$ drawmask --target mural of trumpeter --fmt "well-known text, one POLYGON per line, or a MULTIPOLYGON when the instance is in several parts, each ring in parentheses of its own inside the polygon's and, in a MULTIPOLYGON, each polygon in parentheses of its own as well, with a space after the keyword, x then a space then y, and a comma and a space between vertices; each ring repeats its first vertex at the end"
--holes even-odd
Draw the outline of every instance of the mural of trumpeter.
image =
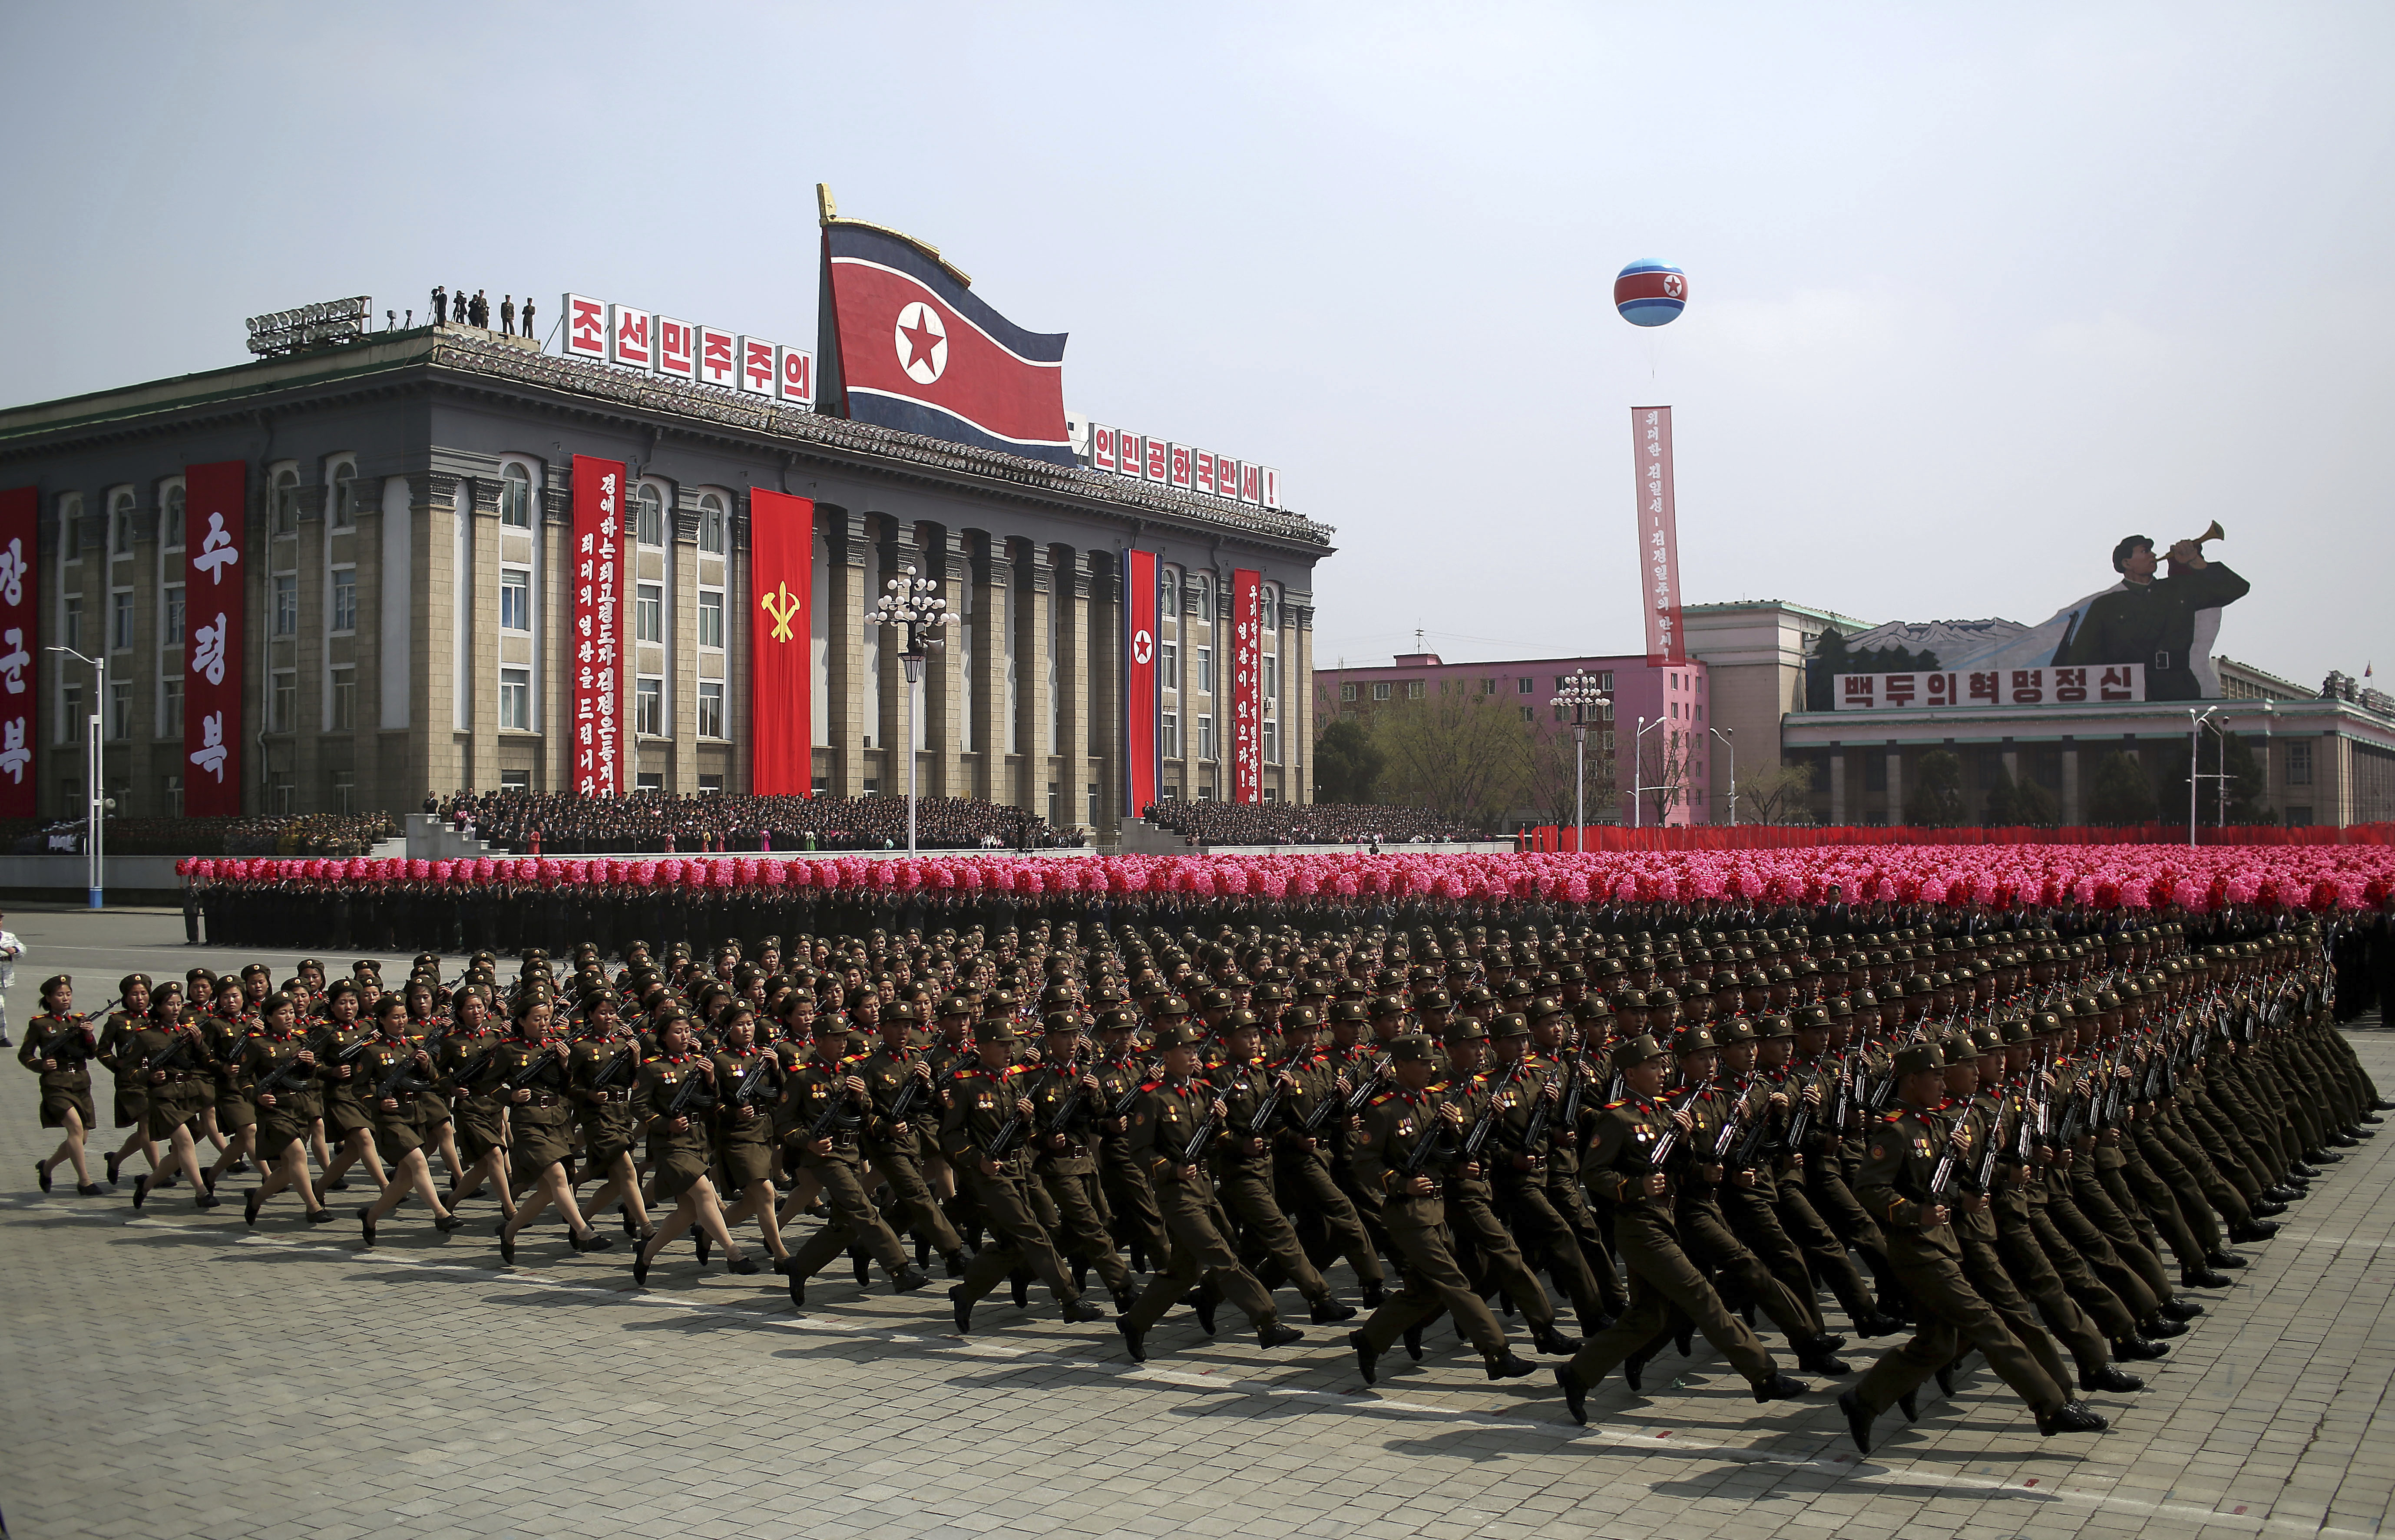
POLYGON ((2067 666, 2137 664, 2145 665, 2146 695, 2149 700, 2193 700, 2220 694, 2209 658, 2221 608, 2246 595, 2251 585, 2224 564, 2205 559, 2200 540, 2179 540, 2159 559, 2150 538, 2133 534, 2117 543, 2112 562, 2123 582, 2082 601, 2077 617, 2055 654, 2054 663, 2067 666), (2163 559, 2168 561, 2168 573, 2157 575, 2163 559))

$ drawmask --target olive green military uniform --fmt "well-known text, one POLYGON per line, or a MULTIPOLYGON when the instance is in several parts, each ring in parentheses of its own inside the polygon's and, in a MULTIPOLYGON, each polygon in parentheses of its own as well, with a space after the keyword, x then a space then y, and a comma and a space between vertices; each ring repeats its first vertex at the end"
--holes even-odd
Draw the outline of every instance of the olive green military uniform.
POLYGON ((1210 1076, 1227 1112, 1213 1144, 1217 1194, 1222 1204, 1239 1229, 1241 1262, 1261 1280, 1286 1277, 1308 1301, 1318 1306, 1330 1298, 1330 1288, 1303 1249, 1294 1229, 1275 1195, 1273 1143, 1286 1125, 1280 1116, 1287 1099, 1280 1099, 1263 1132, 1254 1132, 1255 1115, 1272 1097, 1272 1072, 1259 1060, 1246 1063, 1223 1063, 1210 1076))
POLYGON ((1388 1350, 1409 1329, 1443 1312, 1452 1314, 1461 1334, 1489 1362, 1503 1361, 1509 1350, 1502 1329, 1455 1258, 1443 1191, 1448 1161, 1436 1146, 1450 1138, 1449 1100, 1426 1089, 1422 1092, 1391 1091, 1375 1098, 1364 1112, 1354 1156, 1358 1181, 1383 1194, 1383 1218, 1403 1263, 1400 1285, 1355 1335, 1375 1354, 1388 1350), (1415 1174, 1431 1178, 1435 1188, 1429 1196, 1409 1193, 1408 1171, 1424 1140, 1433 1143, 1415 1174))
POLYGON ((1188 1145, 1211 1112, 1215 1092, 1205 1080, 1177 1081, 1169 1077, 1151 1086, 1132 1112, 1130 1151, 1148 1174, 1171 1243, 1169 1261, 1123 1317, 1126 1333, 1145 1333, 1195 1283, 1201 1282, 1246 1315, 1259 1330, 1277 1324, 1277 1314, 1269 1291, 1242 1265, 1229 1239, 1229 1220, 1216 1198, 1209 1162, 1201 1159, 1189 1178, 1182 1175, 1188 1145))
MULTIPOLYGON (((1059 1304, 1070 1305, 1079 1297, 1030 1198, 1034 1183, 1027 1139, 1018 1138, 991 1162, 996 1170, 984 1170, 984 1160, 996 1136, 1017 1113, 1016 1101, 1027 1099, 1026 1073, 1020 1065, 995 1072, 974 1062, 952 1073, 940 1137, 942 1152, 974 1196, 980 1215, 996 1238, 976 1254, 953 1296, 969 1308, 1020 1266, 1027 1266, 1049 1287, 1059 1304)), ((1021 1131, 1029 1134, 1027 1119, 1021 1131)))
MULTIPOLYGON (((628 1033, 615 1036, 586 1036, 573 1043, 566 1060, 569 1096, 576 1108, 583 1144, 585 1170, 603 1174, 618 1155, 629 1152, 639 1134, 639 1125, 630 1103, 639 1078, 642 1055, 639 1042, 628 1033)), ((482 1133, 470 1117, 460 1117, 460 1132, 482 1133)))
MULTIPOLYGON (((862 1078, 867 1056, 857 1054, 833 1056, 828 1050, 835 1041, 818 1034, 816 1050, 786 1073, 783 1089, 789 1115, 786 1138, 800 1167, 814 1176, 829 1213, 822 1228, 794 1253, 788 1270, 794 1287, 858 1245, 894 1278, 906 1270, 907 1262, 897 1238, 874 1204, 863 1182, 860 1138, 870 1101, 861 1105, 843 1084, 850 1078, 862 1078), (819 1154, 811 1147, 818 1137, 829 1139, 829 1151, 819 1154)), ((729 1084, 719 1082, 718 1094, 729 1095, 729 1084)))
POLYGON ((42 1127, 64 1127, 71 1111, 87 1134, 96 1126, 96 1109, 92 1098, 88 1062, 96 1051, 96 1043, 80 1016, 43 1013, 28 1020, 18 1053, 20 1063, 37 1073, 40 1099, 40 1119, 42 1127), (43 1068, 45 1060, 54 1061, 56 1068, 43 1068))
POLYGON ((867 1057, 859 1072, 867 1083, 872 1106, 864 1126, 865 1149, 875 1169, 887 1180, 918 1239, 945 1257, 955 1257, 964 1244, 931 1188, 923 1169, 923 1131, 938 1127, 940 1109, 932 1076, 936 1073, 922 1050, 908 1047, 894 1054, 884 1048, 867 1057), (900 1117, 902 1098, 908 1102, 900 1117))

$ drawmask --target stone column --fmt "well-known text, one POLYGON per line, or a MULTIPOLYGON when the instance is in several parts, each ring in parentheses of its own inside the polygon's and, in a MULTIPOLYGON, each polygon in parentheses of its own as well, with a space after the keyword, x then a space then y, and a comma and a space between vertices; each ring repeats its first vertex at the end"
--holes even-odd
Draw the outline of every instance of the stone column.
POLYGON ((865 770, 863 740, 879 719, 867 699, 865 671, 865 616, 872 602, 866 591, 872 582, 872 566, 865 516, 820 504, 817 512, 826 534, 830 567, 827 585, 830 613, 827 625, 827 731, 830 742, 831 796, 851 796, 861 794, 865 770))
POLYGON ((423 618, 410 626, 410 725, 403 751, 404 779, 390 810, 414 810, 426 794, 446 795, 465 784, 460 739, 456 724, 457 630, 460 609, 467 604, 455 561, 455 478, 427 469, 406 475, 406 494, 411 509, 410 585, 423 618))
POLYGON ((328 660, 326 584, 326 488, 320 484, 303 484, 298 490, 296 566, 298 624, 293 655, 296 686, 293 718, 288 725, 292 739, 293 808, 298 812, 322 811, 327 807, 322 755, 322 733, 329 724, 324 709, 328 660))
POLYGON ((957 533, 927 525, 920 532, 920 559, 924 575, 939 585, 936 596, 946 601, 956 619, 938 634, 943 645, 927 657, 920 704, 924 713, 926 750, 920 788, 924 796, 962 796, 973 795, 961 752, 963 700, 962 615, 970 568, 957 533))
POLYGON ((2060 752, 2061 808, 2061 823, 2066 825, 2079 825, 2084 823, 2081 788, 2079 752, 2073 737, 2064 736, 2060 752))
POLYGON ((569 461, 564 468, 550 466, 545 474, 549 484, 538 494, 539 521, 533 532, 541 567, 535 622, 540 640, 536 719, 542 731, 541 775, 536 778, 536 790, 549 792, 573 789, 576 738, 573 711, 575 680, 579 662, 573 628, 579 564, 574 541, 569 461))
POLYGON ((1846 798, 1846 757, 1842 744, 1833 743, 1827 749, 1828 773, 1829 822, 1832 826, 1845 826, 1847 822, 1846 798))
POLYGON ((2321 734, 2314 756, 2314 823, 2343 828, 2353 822, 2352 778, 2349 760, 2350 743, 2332 730, 2321 734))
POLYGON ((1089 553, 1077 548, 1066 550, 1053 573, 1053 601, 1057 606, 1057 647, 1058 736, 1055 771, 1064 825, 1081 824, 1087 821, 1092 735, 1090 691, 1090 646, 1091 575, 1089 553))
MULTIPOLYGON (((1084 698, 1087 704, 1087 760, 1083 785, 1093 783, 1099 787, 1094 836, 1106 836, 1118 839, 1122 808, 1125 749, 1121 706, 1123 579, 1119 558, 1113 553, 1092 554, 1084 648, 1090 688, 1084 698)), ((1089 811, 1085 791, 1080 810, 1085 817, 1089 811)))
POLYGON ((1887 822, 1891 826, 1904 823, 1903 757, 1901 745, 1891 740, 1886 746, 1886 770, 1887 822))
POLYGON ((1017 590, 1022 602, 1016 623, 1018 727, 1017 743, 1020 753, 1020 780, 1015 803, 1042 818, 1048 811, 1046 787, 1057 776, 1049 737, 1049 670, 1052 658, 1048 640, 1049 607, 1052 601, 1052 556, 1047 547, 1028 544, 1022 548, 1023 580, 1017 590))
POLYGON ((994 801, 1009 801, 1008 721, 1005 704, 1006 659, 1012 567, 1002 540, 977 539, 981 548, 972 553, 970 580, 975 586, 973 625, 973 738, 979 762, 971 794, 994 801))
POLYGON ((384 527, 379 480, 351 478, 332 494, 349 498, 347 540, 354 569, 355 620, 350 653, 353 686, 351 754, 356 809, 404 812, 421 806, 420 795, 412 801, 385 803, 382 799, 380 751, 383 542, 384 527))
POLYGON ((671 545, 668 582, 670 589, 667 655, 670 720, 666 726, 673 746, 666 781, 667 790, 677 796, 694 795, 697 788, 697 741, 695 731, 698 675, 697 624, 698 552, 697 540, 699 512, 695 497, 686 484, 677 483, 669 533, 671 545))
POLYGON ((501 550, 498 519, 498 485, 495 478, 479 478, 462 481, 470 498, 471 573, 470 586, 460 597, 468 605, 470 643, 469 690, 472 745, 470 771, 475 790, 496 790, 499 783, 497 706, 499 673, 503 650, 496 614, 501 550))
POLYGON ((1290 647, 1284 652, 1286 708, 1283 758, 1290 770, 1287 799, 1310 804, 1313 799, 1310 762, 1316 728, 1317 704, 1313 681, 1312 639, 1314 613, 1311 592, 1296 596, 1284 590, 1284 600, 1289 615, 1290 647))
MULTIPOLYGON (((906 640, 902 629, 880 627, 880 691, 874 738, 881 752, 881 791, 886 795, 905 795, 909 755, 914 752, 914 715, 921 703, 910 698, 901 657, 906 640)), ((923 559, 915 524, 879 515, 879 548, 881 554, 881 582, 868 585, 866 601, 868 622, 888 581, 906 579, 908 566, 922 573, 923 559)), ((917 787, 919 795, 927 792, 919 763, 917 787)))

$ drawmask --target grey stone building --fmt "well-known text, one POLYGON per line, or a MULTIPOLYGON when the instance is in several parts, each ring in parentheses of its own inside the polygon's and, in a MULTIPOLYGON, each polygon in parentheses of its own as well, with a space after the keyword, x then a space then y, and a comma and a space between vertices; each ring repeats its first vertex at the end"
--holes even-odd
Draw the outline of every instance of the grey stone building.
MULTIPOLYGON (((543 353, 528 340, 447 326, 377 333, 347 345, 0 412, 0 486, 38 489, 42 640, 108 655, 104 782, 126 815, 178 815, 184 783, 184 467, 237 459, 248 467, 243 808, 254 811, 405 810, 455 789, 567 788, 566 568, 573 455, 625 461, 634 547, 628 576, 634 785, 681 793, 749 788, 748 651, 758 612, 746 562, 749 489, 782 491, 815 501, 813 783, 837 796, 905 789, 907 708, 901 672, 867 619, 885 580, 908 565, 935 579, 962 619, 927 670, 913 741, 922 793, 987 797, 1106 834, 1122 818, 1122 553, 1158 550, 1174 666, 1160 705, 1167 796, 1228 795, 1230 573, 1256 569, 1265 579, 1265 798, 1310 801, 1312 575, 1332 532, 1296 514, 891 431, 707 387, 673 383, 543 353)), ((81 813, 91 670, 46 651, 37 661, 40 809, 46 817, 81 813)))

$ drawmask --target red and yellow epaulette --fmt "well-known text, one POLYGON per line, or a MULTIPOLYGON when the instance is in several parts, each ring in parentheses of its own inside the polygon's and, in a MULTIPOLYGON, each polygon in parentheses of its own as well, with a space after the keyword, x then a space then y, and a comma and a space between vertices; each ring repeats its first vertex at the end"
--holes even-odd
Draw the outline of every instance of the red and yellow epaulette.
POLYGON ((1627 1099, 1608 1102, 1605 1107, 1608 1112, 1631 1105, 1627 1099))
POLYGON ((1141 1083, 1140 1089, 1145 1093, 1152 1093, 1161 1088, 1163 1083, 1159 1081, 1148 1081, 1141 1083))
POLYGON ((1401 1093, 1394 1091, 1383 1093, 1372 1099, 1370 1105, 1375 1108, 1399 1097, 1401 1093))
POLYGON ((1903 1111, 1901 1109, 1895 1111, 1887 1112, 1881 1114, 1884 1123, 1893 1124, 1899 1122, 1905 1115, 1903 1111))
POLYGON ((660 1061, 663 1056, 659 1055, 654 1055, 644 1058, 642 1061, 644 1064, 653 1063, 660 1061))

